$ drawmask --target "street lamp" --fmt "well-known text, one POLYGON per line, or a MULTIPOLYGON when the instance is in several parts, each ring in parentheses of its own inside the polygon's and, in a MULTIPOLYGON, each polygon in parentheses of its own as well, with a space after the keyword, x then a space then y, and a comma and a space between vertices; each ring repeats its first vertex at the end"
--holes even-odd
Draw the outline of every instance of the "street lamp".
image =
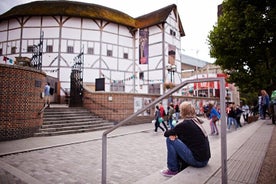
MULTIPOLYGON (((177 67, 176 69, 176 65, 172 65, 170 64, 166 66, 166 68, 168 72, 169 74, 170 72, 170 83, 169 86, 168 84, 169 88, 173 88, 171 87, 175 85, 173 84, 174 82, 173 77, 174 79, 174 72, 175 74, 177 67)), ((172 96, 171 94, 168 100, 169 103, 173 102, 172 96)))
POLYGON ((226 87, 226 97, 227 105, 229 102, 229 98, 230 100, 229 93, 229 89, 230 88, 226 87))
POLYGON ((173 77, 174 79, 174 73, 175 73, 177 69, 176 65, 167 65, 166 68, 167 70, 170 74, 170 80, 172 84, 174 82, 173 77))

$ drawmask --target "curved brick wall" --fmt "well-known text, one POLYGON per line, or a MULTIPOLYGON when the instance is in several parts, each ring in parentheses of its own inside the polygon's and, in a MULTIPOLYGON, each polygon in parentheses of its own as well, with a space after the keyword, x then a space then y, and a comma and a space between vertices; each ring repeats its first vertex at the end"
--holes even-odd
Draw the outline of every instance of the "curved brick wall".
POLYGON ((40 96, 41 92, 43 91, 46 80, 46 74, 31 68, 14 65, 8 65, 0 64, 0 141, 16 139, 29 137, 33 135, 38 129, 42 125, 43 119, 38 113, 43 106, 43 100, 40 96))

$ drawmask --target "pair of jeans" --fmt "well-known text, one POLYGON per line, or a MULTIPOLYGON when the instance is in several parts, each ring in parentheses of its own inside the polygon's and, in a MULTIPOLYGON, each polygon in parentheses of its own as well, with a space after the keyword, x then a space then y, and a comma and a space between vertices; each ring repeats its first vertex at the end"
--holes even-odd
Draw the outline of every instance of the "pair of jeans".
POLYGON ((219 134, 218 127, 217 129, 216 121, 215 123, 212 119, 210 122, 211 132, 211 134, 216 134, 214 133, 219 134))
POLYGON ((193 166, 194 167, 202 167, 206 166, 209 160, 201 162, 196 160, 193 155, 190 149, 179 139, 171 140, 168 138, 166 139, 167 149, 167 165, 168 169, 174 172, 177 172, 179 169, 179 163, 178 156, 185 162, 189 165, 193 166))
POLYGON ((170 129, 174 128, 173 124, 172 123, 173 119, 171 118, 169 118, 168 121, 168 123, 170 127, 170 129))
POLYGON ((228 123, 227 121, 229 131, 230 129, 232 124, 236 125, 235 126, 235 129, 239 128, 238 127, 238 125, 236 119, 232 117, 228 117, 228 123))

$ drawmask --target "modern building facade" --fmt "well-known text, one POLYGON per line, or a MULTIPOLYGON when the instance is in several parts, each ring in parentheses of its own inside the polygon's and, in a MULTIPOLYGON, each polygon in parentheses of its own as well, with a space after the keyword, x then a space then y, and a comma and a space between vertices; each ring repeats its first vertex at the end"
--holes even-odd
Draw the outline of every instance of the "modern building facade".
POLYGON ((61 94, 65 91, 70 91, 70 76, 75 65, 81 63, 82 76, 83 82, 92 89, 97 90, 95 84, 97 79, 103 79, 104 83, 104 90, 110 92, 115 91, 137 93, 147 93, 162 94, 164 82, 169 81, 177 84, 181 82, 181 37, 185 36, 184 30, 177 10, 177 6, 173 4, 140 17, 134 18, 122 12, 113 9, 98 5, 71 1, 36 1, 15 7, 0 16, 0 62, 8 64, 18 63, 23 58, 29 58, 30 65, 37 65, 41 64, 41 70, 50 76, 56 78, 60 82, 61 94))

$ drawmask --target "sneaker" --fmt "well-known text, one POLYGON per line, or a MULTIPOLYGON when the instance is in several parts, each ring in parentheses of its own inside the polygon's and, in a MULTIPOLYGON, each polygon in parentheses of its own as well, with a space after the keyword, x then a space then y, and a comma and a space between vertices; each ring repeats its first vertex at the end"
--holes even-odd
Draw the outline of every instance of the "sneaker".
POLYGON ((164 176, 169 177, 171 177, 177 174, 178 172, 177 171, 173 172, 175 171, 171 171, 168 169, 164 170, 161 170, 161 174, 164 176))

